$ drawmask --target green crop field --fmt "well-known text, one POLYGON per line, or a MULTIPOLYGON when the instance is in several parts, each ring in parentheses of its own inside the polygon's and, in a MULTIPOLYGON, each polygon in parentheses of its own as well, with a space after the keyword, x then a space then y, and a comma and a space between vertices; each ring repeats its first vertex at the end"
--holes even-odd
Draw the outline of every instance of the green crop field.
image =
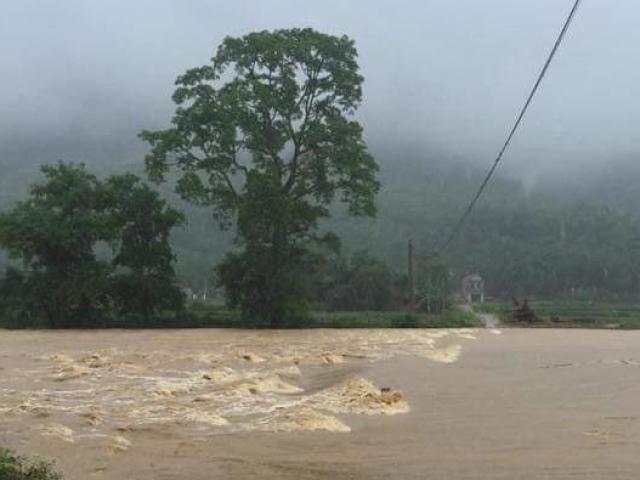
MULTIPOLYGON (((632 303, 617 303, 562 300, 553 300, 549 301, 531 301, 529 304, 539 321, 523 324, 527 326, 603 328, 635 329, 640 327, 640 304, 632 303)), ((515 307, 512 303, 487 303, 474 306, 474 310, 478 312, 496 314, 502 322, 511 325, 524 325, 514 320, 512 313, 515 307)))

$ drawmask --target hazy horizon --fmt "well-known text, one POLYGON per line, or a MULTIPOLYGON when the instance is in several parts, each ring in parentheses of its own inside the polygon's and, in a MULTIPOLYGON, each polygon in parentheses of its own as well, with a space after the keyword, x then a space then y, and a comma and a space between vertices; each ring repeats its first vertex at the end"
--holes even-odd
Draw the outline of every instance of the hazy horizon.
MULTIPOLYGON (((308 2, 301 6, 290 0, 272 0, 258 4, 249 2, 155 1, 92 3, 73 0, 63 2, 7 1, 0 21, 4 87, 0 92, 0 144, 4 157, 81 160, 84 155, 126 155, 137 144, 136 135, 141 129, 167 126, 173 107, 170 98, 175 77, 188 68, 206 63, 224 36, 235 36, 256 30, 308 26, 324 32, 348 35, 356 41, 362 73, 365 77, 364 102, 358 114, 371 145, 406 146, 418 151, 441 152, 468 159, 481 166, 490 164, 536 76, 573 2, 569 1, 510 2, 505 0, 446 2, 439 0, 390 2, 308 2)), ((640 12, 640 5, 627 1, 611 3, 584 2, 504 163, 504 169, 531 183, 538 175, 578 166, 582 172, 599 162, 638 153, 633 122, 638 101, 629 94, 640 79, 640 68, 629 63, 640 35, 632 23, 640 12)))

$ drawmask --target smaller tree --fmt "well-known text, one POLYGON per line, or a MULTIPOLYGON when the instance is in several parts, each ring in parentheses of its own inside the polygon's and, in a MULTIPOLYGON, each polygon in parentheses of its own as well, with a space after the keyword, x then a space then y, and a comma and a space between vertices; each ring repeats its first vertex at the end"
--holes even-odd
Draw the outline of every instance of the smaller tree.
POLYGON ((431 256, 418 264, 418 277, 416 286, 418 299, 417 308, 430 313, 440 313, 449 307, 452 302, 452 297, 450 271, 446 263, 440 258, 436 256, 431 256))
POLYGON ((272 256, 284 253, 257 247, 249 247, 242 252, 227 254, 225 259, 216 269, 220 284, 225 285, 227 305, 232 308, 240 307, 243 316, 246 321, 261 327, 286 327, 298 325, 307 318, 309 312, 308 299, 310 295, 310 280, 308 272, 314 270, 319 260, 317 256, 305 248, 292 246, 278 259, 276 268, 272 256))
MULTIPOLYGON (((86 172, 82 165, 59 163, 41 168, 47 182, 32 186, 30 199, 20 203, 11 211, 0 214, 0 245, 7 249, 12 257, 21 258, 25 268, 23 284, 27 300, 33 303, 31 309, 38 307, 48 320, 51 326, 58 327, 94 318, 109 307, 105 287, 110 269, 108 263, 95 259, 94 244, 100 240, 110 240, 114 233, 111 219, 102 214, 98 201, 99 182, 96 177, 86 172)), ((12 280, 14 284, 16 279, 14 274, 12 280)))
POLYGON ((103 187, 106 213, 111 216, 117 232, 115 256, 112 260, 112 266, 117 269, 112 285, 114 298, 120 313, 134 313, 147 317, 162 310, 180 310, 184 303, 183 294, 177 285, 173 263, 175 259, 169 240, 171 230, 185 221, 182 213, 168 206, 166 202, 160 198, 158 193, 141 182, 133 173, 109 177, 103 187))
POLYGON ((343 310, 348 311, 355 310, 376 311, 392 309, 393 305, 395 287, 393 274, 384 262, 372 256, 366 250, 355 253, 348 262, 342 258, 337 258, 326 265, 316 278, 319 289, 317 293, 318 300, 325 304, 330 310, 343 310))

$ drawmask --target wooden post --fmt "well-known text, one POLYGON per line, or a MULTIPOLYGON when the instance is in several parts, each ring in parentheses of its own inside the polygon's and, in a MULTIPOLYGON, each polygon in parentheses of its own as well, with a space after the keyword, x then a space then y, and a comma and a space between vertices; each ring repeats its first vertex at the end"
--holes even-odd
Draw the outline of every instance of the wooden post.
POLYGON ((414 273, 413 250, 413 246, 412 241, 413 240, 409 239, 408 244, 408 309, 413 312, 415 305, 415 280, 414 273))

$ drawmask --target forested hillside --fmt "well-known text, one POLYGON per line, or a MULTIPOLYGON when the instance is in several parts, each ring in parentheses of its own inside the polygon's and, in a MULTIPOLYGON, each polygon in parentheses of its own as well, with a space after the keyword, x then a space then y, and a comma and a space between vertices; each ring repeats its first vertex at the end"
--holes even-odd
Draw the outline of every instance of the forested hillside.
MULTIPOLYGON (((347 258, 362 250, 386 263, 391 271, 401 277, 405 274, 407 263, 407 240, 412 239, 415 245, 418 275, 424 275, 431 265, 444 263, 451 272, 450 284, 455 288, 464 272, 477 272, 485 277, 489 293, 495 296, 522 295, 543 297, 573 295, 587 298, 637 295, 640 288, 640 235, 635 204, 640 195, 635 186, 632 164, 624 163, 619 170, 610 170, 597 182, 576 182, 568 192, 567 183, 554 185, 552 181, 528 192, 517 180, 496 177, 458 238, 439 259, 434 258, 485 172, 480 167, 447 155, 385 146, 375 146, 371 149, 380 162, 382 190, 377 199, 379 211, 376 220, 355 220, 344 215, 336 207, 336 215, 322 227, 339 235, 342 241, 342 255, 347 258)), ((220 230, 207 209, 195 207, 180 200, 168 184, 161 189, 171 203, 186 213, 187 223, 173 235, 173 245, 178 257, 177 271, 184 284, 197 291, 215 286, 213 267, 233 245, 233 234, 220 230)), ((0 204, 3 209, 25 196, 30 183, 40 179, 38 165, 47 161, 44 151, 22 162, 16 152, 0 163, 0 204)), ((86 156, 85 161, 99 176, 126 170, 143 175, 142 149, 134 148, 135 154, 124 154, 125 147, 105 153, 86 156), (108 160, 106 154, 112 154, 114 159, 108 160)), ((82 157, 74 150, 72 161, 82 161, 82 157)))
MULTIPOLYGON (((637 295, 640 252, 640 231, 631 214, 620 206, 608 206, 605 195, 568 194, 563 189, 527 192, 518 181, 498 177, 490 186, 457 239, 443 255, 444 262, 450 267, 456 282, 465 272, 477 272, 484 276, 490 293, 497 296, 518 295, 550 296, 571 295, 587 297, 617 295, 637 295)), ((428 264, 428 257, 438 251, 481 180, 483 171, 460 161, 440 157, 432 158, 410 152, 395 161, 387 154, 382 162, 383 167, 379 217, 373 222, 360 224, 358 228, 338 221, 333 228, 343 232, 345 246, 354 249, 366 246, 370 251, 383 256, 398 270, 406 269, 406 240, 412 237, 419 259, 428 264)))

